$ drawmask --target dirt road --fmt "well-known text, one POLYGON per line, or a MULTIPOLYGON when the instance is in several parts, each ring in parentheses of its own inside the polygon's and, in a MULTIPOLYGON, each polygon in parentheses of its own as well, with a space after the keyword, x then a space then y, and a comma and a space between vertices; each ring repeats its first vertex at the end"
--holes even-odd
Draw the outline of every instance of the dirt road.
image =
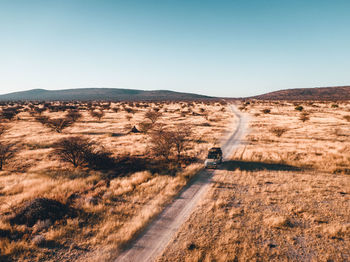
MULTIPOLYGON (((115 260, 116 262, 147 261, 154 261, 161 253, 182 224, 186 221, 196 206, 198 202, 204 195, 208 188, 210 179, 215 171, 206 170, 202 170, 183 190, 177 198, 142 232, 136 240, 132 242, 128 248, 115 260)), ((232 104, 231 109, 237 117, 233 127, 234 132, 232 132, 221 142, 223 151, 224 159, 228 159, 232 154, 235 148, 240 144, 242 139, 245 134, 248 127, 248 120, 246 116, 237 110, 232 104)))

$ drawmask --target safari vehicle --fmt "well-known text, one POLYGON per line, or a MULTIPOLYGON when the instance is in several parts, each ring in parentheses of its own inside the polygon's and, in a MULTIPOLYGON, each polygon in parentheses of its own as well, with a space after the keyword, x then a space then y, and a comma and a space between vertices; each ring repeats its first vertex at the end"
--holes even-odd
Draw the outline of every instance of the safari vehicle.
POLYGON ((220 147, 214 147, 210 149, 209 148, 208 156, 206 160, 205 161, 205 168, 217 168, 220 163, 221 165, 222 161, 222 151, 220 147))

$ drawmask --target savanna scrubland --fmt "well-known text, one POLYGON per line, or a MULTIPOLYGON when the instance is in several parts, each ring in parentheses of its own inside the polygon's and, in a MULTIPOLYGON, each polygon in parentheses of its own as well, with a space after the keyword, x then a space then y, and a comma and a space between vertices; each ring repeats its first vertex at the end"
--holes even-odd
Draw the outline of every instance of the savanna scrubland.
POLYGON ((197 171, 202 168, 208 148, 219 143, 221 137, 231 127, 234 117, 225 102, 217 101, 169 102, 45 102, 1 103, 0 144, 0 159, 1 163, 0 178, 0 261, 42 261, 107 260, 116 256, 121 248, 140 232, 180 191, 197 171))
POLYGON ((209 192, 169 244, 163 254, 159 257, 157 261, 350 261, 350 102, 318 102, 253 101, 242 101, 238 109, 250 115, 250 130, 243 143, 230 160, 226 161, 214 174, 209 192))
MULTIPOLYGON (((220 139, 232 126, 234 116, 224 102, 195 102, 83 103, 48 103, 2 104, 0 132, 0 159, 2 166, 0 173, 0 248, 2 261, 42 261, 107 260, 112 258, 158 214, 202 167, 208 148, 219 143, 220 139), (42 214, 49 214, 47 218, 42 219, 42 214)), ((244 141, 234 154, 215 171, 207 194, 158 259, 164 261, 346 261, 350 259, 350 142, 350 104, 346 102, 310 102, 258 101, 241 101, 237 107, 250 117, 250 129, 244 141)))

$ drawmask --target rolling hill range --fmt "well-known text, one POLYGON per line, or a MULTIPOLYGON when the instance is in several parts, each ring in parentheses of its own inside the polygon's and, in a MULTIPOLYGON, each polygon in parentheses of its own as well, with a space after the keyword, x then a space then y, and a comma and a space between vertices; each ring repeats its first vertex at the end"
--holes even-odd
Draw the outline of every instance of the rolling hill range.
POLYGON ((250 98, 258 99, 263 100, 350 100, 350 86, 340 86, 336 87, 323 87, 311 88, 289 89, 281 90, 260 95, 251 97, 250 98))
MULTIPOLYGON (((41 89, 32 89, 32 90, 16 92, 0 95, 0 101, 17 101, 22 100, 39 101, 62 100, 68 101, 76 100, 80 101, 97 100, 122 101, 139 101, 143 100, 147 101, 176 100, 197 100, 219 98, 191 93, 185 93, 166 90, 157 90, 149 91, 132 89, 110 88, 81 88, 79 89, 49 90, 41 89)), ((337 87, 324 87, 308 88, 286 89, 250 97, 234 98, 227 98, 230 99, 248 99, 271 100, 318 100, 323 101, 346 100, 350 100, 350 86, 339 86, 337 87)))
POLYGON ((39 89, 35 89, 27 91, 16 92, 0 95, 0 101, 10 100, 14 101, 19 100, 30 100, 34 101, 51 100, 81 100, 79 101, 94 100, 128 101, 133 100, 185 100, 208 99, 212 97, 189 93, 185 93, 163 90, 148 91, 131 89, 109 88, 83 88, 79 89, 51 90, 39 89))

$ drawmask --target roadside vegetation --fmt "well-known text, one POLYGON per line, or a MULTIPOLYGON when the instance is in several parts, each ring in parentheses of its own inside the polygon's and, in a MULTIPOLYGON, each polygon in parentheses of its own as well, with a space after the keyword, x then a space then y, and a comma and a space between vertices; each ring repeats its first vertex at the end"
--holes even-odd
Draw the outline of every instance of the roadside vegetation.
POLYGON ((113 256, 156 216, 187 183, 195 173, 203 167, 203 161, 209 148, 219 143, 221 138, 232 125, 234 116, 222 101, 146 102, 109 102, 46 102, 4 103, 0 104, 0 161, 1 165, 0 178, 0 261, 63 261, 107 259, 113 256))
POLYGON ((158 261, 338 261, 350 261, 350 154, 350 138, 348 117, 350 110, 350 102, 300 102, 294 103, 282 101, 244 101, 238 108, 251 116, 250 131, 241 147, 237 149, 231 160, 225 162, 215 174, 209 192, 158 259, 158 261))

